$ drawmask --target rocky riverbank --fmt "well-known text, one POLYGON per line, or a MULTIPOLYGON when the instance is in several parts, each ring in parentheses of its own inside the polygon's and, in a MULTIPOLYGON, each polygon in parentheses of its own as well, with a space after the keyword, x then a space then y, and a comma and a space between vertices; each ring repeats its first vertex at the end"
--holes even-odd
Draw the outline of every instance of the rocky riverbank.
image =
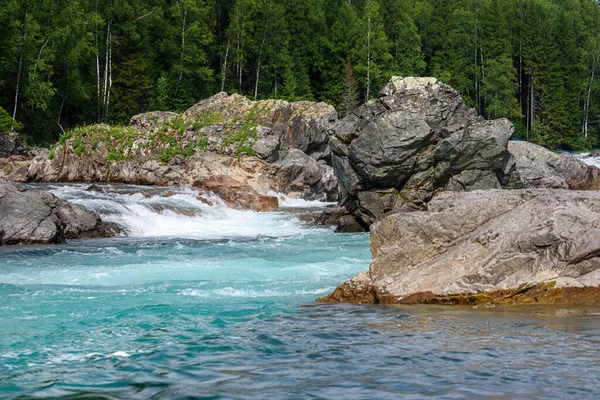
MULTIPOLYGON (((278 198, 266 194, 273 191, 308 200, 339 201, 339 206, 326 211, 317 221, 338 226, 338 232, 371 231, 372 260, 369 270, 346 283, 322 301, 378 303, 495 304, 597 304, 600 277, 600 170, 574 157, 559 155, 531 143, 509 140, 515 128, 505 119, 487 121, 466 106, 458 92, 433 78, 394 78, 382 89, 380 98, 366 103, 341 120, 332 107, 322 103, 248 100, 238 95, 218 94, 193 106, 181 115, 159 111, 134 116, 128 127, 93 126, 69 132, 50 150, 35 150, 0 160, 0 175, 16 181, 114 182, 159 185, 188 184, 220 196, 229 207, 262 211, 278 210, 278 198)), ((61 219, 57 226, 69 225, 61 219)))
POLYGON ((0 176, 14 181, 71 182, 111 182, 152 185, 196 184, 204 187, 204 182, 220 181, 249 195, 254 196, 273 191, 308 200, 336 201, 338 197, 337 180, 330 165, 329 125, 338 118, 334 108, 323 103, 297 102, 293 103, 277 100, 251 101, 241 96, 220 93, 195 105, 181 115, 165 112, 154 112, 133 116, 128 127, 113 127, 106 125, 95 125, 67 132, 51 150, 38 149, 35 157, 14 156, 0 161, 0 176))
POLYGON ((97 214, 80 206, 60 199, 48 192, 37 190, 27 190, 14 183, 0 182, 0 245, 23 244, 55 244, 62 243, 67 239, 98 238, 117 236, 121 231, 119 227, 113 224, 103 223, 97 214))
POLYGON ((431 200, 426 211, 402 212, 385 218, 371 227, 371 246, 373 260, 368 271, 348 282, 322 301, 339 301, 381 303, 427 303, 450 304, 492 303, 587 304, 590 293, 600 293, 600 192, 538 189, 442 192, 431 200), (558 289, 573 288, 563 293, 558 289))

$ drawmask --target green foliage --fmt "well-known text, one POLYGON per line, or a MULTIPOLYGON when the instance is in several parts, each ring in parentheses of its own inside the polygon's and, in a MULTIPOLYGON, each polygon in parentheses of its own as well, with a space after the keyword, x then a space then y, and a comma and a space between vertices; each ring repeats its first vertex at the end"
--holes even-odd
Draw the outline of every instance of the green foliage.
POLYGON ((220 112, 214 111, 209 111, 195 118, 193 125, 193 131, 197 131, 203 127, 208 126, 222 124, 225 120, 224 116, 220 112))
MULTIPOLYGON (((487 118, 508 117, 517 125, 522 136, 550 147, 586 148, 600 138, 600 6, 595 0, 313 0, 297 1, 251 0, 106 1, 72 0, 54 1, 4 0, 0 14, 0 130, 11 130, 13 110, 17 110, 15 127, 38 144, 75 139, 77 127, 106 122, 114 126, 126 125, 131 115, 152 110, 183 111, 196 102, 222 90, 250 97, 326 101, 347 114, 348 101, 356 91, 361 102, 374 98, 391 76, 432 75, 460 90, 465 102, 487 118), (351 59, 354 85, 348 84, 347 59, 351 59)), ((166 146, 164 159, 190 154, 203 146, 174 146, 187 128, 182 121, 175 121, 157 136, 156 146, 166 146)), ((131 139, 124 128, 115 131, 109 149, 112 161, 122 159, 131 139)), ((95 134, 77 141, 76 152, 82 155, 96 148, 104 136, 95 134)), ((247 126, 234 142, 241 153, 251 154, 252 129, 247 126)), ((193 124, 195 132, 206 126, 223 123, 220 115, 205 115, 193 124)))
MULTIPOLYGON (((13 120, 12 118, 6 110, 1 107, 0 108, 0 132, 5 131, 10 131, 13 126, 13 120)), ((19 130, 23 128, 23 125, 17 121, 15 121, 14 124, 14 130, 19 130)))

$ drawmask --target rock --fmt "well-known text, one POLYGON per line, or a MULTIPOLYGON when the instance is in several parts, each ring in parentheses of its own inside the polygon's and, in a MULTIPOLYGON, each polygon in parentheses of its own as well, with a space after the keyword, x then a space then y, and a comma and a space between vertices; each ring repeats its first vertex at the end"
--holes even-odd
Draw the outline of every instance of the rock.
POLYGON ((506 174, 511 158, 507 148, 507 142, 514 129, 511 123, 505 119, 486 121, 479 117, 474 110, 468 109, 457 91, 433 78, 406 78, 394 77, 382 91, 379 100, 367 103, 332 127, 333 136, 330 143, 335 171, 340 183, 341 197, 344 205, 366 225, 398 211, 409 209, 423 209, 434 194, 440 190, 467 190, 499 188, 507 178, 506 174))
POLYGON ((209 137, 208 150, 230 156, 239 154, 242 148, 252 149, 258 158, 269 163, 277 161, 291 149, 297 149, 310 156, 315 154, 317 159, 327 152, 329 140, 328 130, 332 122, 337 119, 337 113, 333 107, 324 103, 316 103, 303 101, 290 103, 282 100, 251 101, 238 94, 229 95, 220 93, 194 105, 182 115, 186 123, 200 125, 200 132, 209 137))
POLYGON ((96 184, 91 184, 86 190, 86 191, 91 192, 105 192, 105 190, 100 186, 96 184))
POLYGON ((332 167, 321 163, 297 149, 290 149, 283 159, 269 166, 269 170, 274 177, 277 192, 297 194, 301 198, 309 200, 334 201, 338 200, 338 182, 332 167))
POLYGON ((298 195, 310 200, 321 199, 333 201, 337 199, 337 181, 330 165, 329 128, 337 116, 334 108, 324 103, 300 102, 291 103, 279 100, 251 101, 242 96, 220 93, 193 106, 182 115, 166 112, 149 112, 132 117, 128 128, 101 124, 80 128, 66 133, 51 150, 39 150, 28 159, 11 159, 0 161, 0 176, 16 181, 114 182, 130 184, 161 185, 187 184, 214 176, 229 176, 249 186, 257 193, 280 190, 287 194, 298 195), (209 165, 211 160, 218 164, 209 165))
POLYGON ((158 130, 164 126, 167 126, 176 118, 180 116, 177 113, 156 111, 154 112, 149 112, 140 114, 133 116, 130 120, 130 127, 135 129, 141 132, 153 131, 154 132, 158 130))
POLYGON ((198 188, 209 191, 223 199, 228 206, 232 208, 246 210, 252 210, 260 212, 266 212, 276 210, 279 206, 279 201, 277 197, 259 194, 254 192, 252 188, 228 176, 214 176, 204 179, 195 181, 193 185, 198 188))
POLYGON ((38 244, 61 243, 68 239, 100 237, 109 237, 120 233, 120 229, 115 224, 104 224, 96 214, 79 206, 60 199, 48 192, 36 190, 24 190, 11 183, 0 183, 0 230, 3 234, 0 240, 0 244, 4 245, 17 244, 38 244))
POLYGON ((26 151, 26 147, 20 139, 18 135, 14 133, 0 132, 0 158, 7 158, 11 156, 24 154, 26 151))
POLYGON ((510 141, 507 147, 516 160, 516 182, 511 186, 530 188, 566 188, 577 190, 600 189, 600 169, 587 164, 575 156, 556 154, 542 147, 532 143, 521 141, 510 141))
POLYGON ((482 302, 505 304, 533 303, 550 304, 564 302, 574 304, 588 303, 593 294, 600 295, 600 192, 539 189, 495 190, 464 192, 444 192, 435 196, 429 204, 429 210, 394 214, 371 226, 371 246, 373 258, 369 271, 362 276, 359 284, 349 281, 324 301, 355 301, 352 293, 359 293, 359 300, 364 302, 364 293, 373 292, 373 303, 402 303, 475 304, 482 302))
POLYGON ((319 225, 323 225, 336 226, 336 233, 345 233, 366 232, 369 228, 360 224, 356 217, 349 213, 344 207, 337 206, 335 207, 330 207, 323 211, 319 217, 314 221, 319 225))

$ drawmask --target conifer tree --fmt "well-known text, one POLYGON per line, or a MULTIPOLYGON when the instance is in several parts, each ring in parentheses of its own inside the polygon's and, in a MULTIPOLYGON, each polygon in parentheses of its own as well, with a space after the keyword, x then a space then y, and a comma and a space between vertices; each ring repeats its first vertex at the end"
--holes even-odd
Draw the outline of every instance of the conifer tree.
POLYGON ((359 104, 359 93, 357 84, 355 80, 352 68, 350 56, 348 56, 347 59, 346 70, 344 82, 344 89, 341 101, 338 109, 340 113, 340 116, 344 117, 354 111, 359 104))

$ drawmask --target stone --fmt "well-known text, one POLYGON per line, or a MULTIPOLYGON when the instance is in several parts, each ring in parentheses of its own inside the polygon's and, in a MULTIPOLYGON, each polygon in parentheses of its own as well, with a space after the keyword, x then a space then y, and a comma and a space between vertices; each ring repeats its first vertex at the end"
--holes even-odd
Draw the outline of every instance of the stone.
POLYGON ((193 186, 213 193, 219 197, 231 208, 246 210, 253 210, 259 212, 266 212, 273 211, 279 207, 279 201, 277 197, 273 196, 264 195, 257 193, 250 187, 228 176, 213 176, 205 179, 194 181, 193 186))
POLYGON ((228 176, 252 188, 255 194, 278 190, 286 194, 297 195, 309 200, 322 200, 335 201, 337 197, 337 180, 331 166, 331 153, 329 145, 329 127, 338 118, 334 108, 324 103, 302 102, 289 102, 278 100, 251 101, 241 95, 220 93, 194 105, 181 115, 158 111, 135 115, 131 118, 129 127, 112 127, 102 124, 85 127, 85 133, 64 138, 50 150, 46 149, 35 152, 32 157, 20 159, 11 158, 0 161, 0 177, 15 181, 72 182, 111 182, 148 185, 167 185, 188 184, 214 176, 228 176))
POLYGON ((328 131, 332 122, 337 119, 337 113, 333 107, 324 103, 317 103, 304 101, 296 102, 289 102, 281 100, 272 100, 252 101, 238 94, 219 93, 192 106, 182 115, 186 123, 203 125, 201 132, 209 137, 208 150, 231 156, 239 154, 240 148, 251 148, 258 158, 269 163, 277 161, 291 149, 297 149, 308 155, 316 154, 320 155, 326 151, 329 141, 328 131))
POLYGON ((154 132, 167 125, 172 122, 175 118, 179 117, 179 114, 172 112, 154 111, 156 112, 150 112, 134 115, 130 120, 130 127, 142 132, 152 131, 154 132))
POLYGON ((575 190, 600 190, 600 169, 587 164, 575 156, 558 154, 532 143, 521 141, 509 141, 508 149, 515 159, 516 165, 516 180, 512 187, 539 188, 567 188, 575 190))
POLYGON ((401 210, 416 209, 425 209, 428 202, 438 190, 469 190, 498 188, 509 179, 507 175, 513 161, 507 149, 507 143, 515 128, 505 119, 485 121, 465 105, 460 95, 457 91, 433 78, 409 78, 393 77, 383 89, 378 100, 368 102, 333 126, 330 146, 332 153, 332 164, 340 185, 340 197, 346 208, 367 225, 401 210))
POLYGON ((356 217, 351 214, 343 207, 337 206, 333 207, 329 207, 318 216, 315 221, 316 224, 321 225, 336 226, 335 233, 351 233, 366 232, 368 228, 367 229, 359 223, 356 217))
POLYGON ((591 294, 600 292, 600 192, 553 189, 522 189, 439 193, 430 202, 428 211, 403 212, 387 217, 371 226, 371 249, 374 257, 369 270, 362 278, 360 292, 351 281, 341 287, 334 296, 324 300, 336 301, 355 291, 363 293, 370 284, 374 302, 389 303, 404 303, 468 304, 479 301, 501 302, 500 297, 511 294, 515 305, 520 297, 522 302, 531 303, 536 294, 543 298, 538 304, 548 304, 565 296, 560 290, 569 288, 572 304, 577 304, 591 294), (572 288, 591 288, 574 292, 572 288), (583 297, 579 300, 573 297, 578 293, 583 297))
POLYGON ((25 244, 57 244, 69 239, 104 237, 110 237, 120 234, 120 228, 114 224, 104 224, 97 214, 82 207, 60 199, 48 192, 37 190, 25 190, 11 183, 0 183, 0 230, 2 234, 0 240, 0 245, 25 244))
POLYGON ((11 156, 24 154, 26 151, 26 147, 21 140, 18 135, 14 133, 4 132, 0 132, 0 158, 7 158, 11 156))
POLYGON ((276 191, 282 193, 298 193, 301 198, 309 200, 334 201, 338 200, 338 182, 332 167, 321 163, 310 157, 300 150, 296 149, 290 149, 286 155, 279 161, 269 166, 269 170, 274 177, 276 191))

